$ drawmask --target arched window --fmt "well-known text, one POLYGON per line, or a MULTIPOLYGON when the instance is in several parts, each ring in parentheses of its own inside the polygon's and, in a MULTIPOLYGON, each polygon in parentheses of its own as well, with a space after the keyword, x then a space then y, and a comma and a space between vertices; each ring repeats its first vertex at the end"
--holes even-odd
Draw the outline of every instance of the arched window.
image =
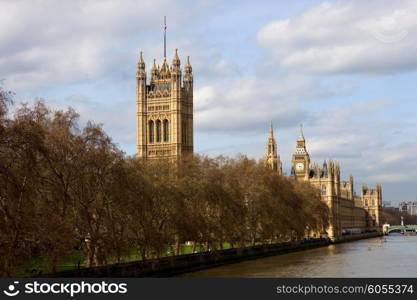
POLYGON ((165 142, 169 142, 169 124, 168 120, 165 119, 163 122, 163 141, 165 142))
POLYGON ((326 190, 327 192, 326 187, 324 184, 322 187, 322 195, 326 195, 326 190))
POLYGON ((156 142, 161 142, 161 122, 162 121, 158 120, 156 122, 156 142))
POLYGON ((154 123, 151 119, 149 122, 149 130, 148 128, 149 132, 148 130, 149 134, 149 143, 153 143, 154 141, 154 123))

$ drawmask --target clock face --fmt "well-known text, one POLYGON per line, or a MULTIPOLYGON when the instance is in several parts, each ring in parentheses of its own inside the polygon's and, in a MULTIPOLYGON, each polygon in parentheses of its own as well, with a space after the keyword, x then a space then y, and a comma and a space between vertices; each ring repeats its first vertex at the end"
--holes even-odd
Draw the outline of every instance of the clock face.
POLYGON ((304 164, 302 163, 297 163, 296 166, 296 170, 303 170, 304 168, 304 164))

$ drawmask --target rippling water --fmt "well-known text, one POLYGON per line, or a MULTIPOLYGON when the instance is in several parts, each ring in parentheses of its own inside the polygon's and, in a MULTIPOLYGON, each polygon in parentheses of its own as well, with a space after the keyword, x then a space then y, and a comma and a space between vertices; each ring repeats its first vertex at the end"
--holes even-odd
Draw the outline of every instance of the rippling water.
POLYGON ((248 261, 218 267, 181 275, 181 277, 417 277, 417 235, 405 236, 399 234, 379 238, 375 238, 340 244, 309 250, 248 261))

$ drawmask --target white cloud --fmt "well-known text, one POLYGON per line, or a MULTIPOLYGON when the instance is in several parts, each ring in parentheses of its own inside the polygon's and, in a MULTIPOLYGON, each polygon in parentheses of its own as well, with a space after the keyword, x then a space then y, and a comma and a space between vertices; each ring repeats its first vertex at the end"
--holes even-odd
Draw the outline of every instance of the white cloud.
MULTIPOLYGON (((138 50, 143 49, 148 72, 153 57, 162 58, 162 16, 168 13, 168 55, 172 58, 173 48, 178 47, 183 66, 187 55, 191 55, 195 82, 194 94, 196 147, 211 153, 232 155, 238 152, 260 157, 263 153, 268 121, 273 119, 280 153, 288 168, 298 124, 304 123, 309 150, 314 161, 332 158, 341 161, 344 175, 352 173, 357 181, 373 184, 378 181, 388 183, 398 180, 416 181, 417 177, 413 155, 417 150, 417 144, 395 141, 401 135, 416 136, 415 123, 406 118, 394 121, 394 112, 402 105, 391 100, 373 100, 365 91, 363 101, 345 95, 361 90, 369 78, 320 76, 338 73, 392 73, 416 69, 417 3, 405 0, 391 1, 338 1, 321 4, 294 17, 266 24, 257 34, 258 44, 252 45, 253 36, 240 37, 230 36, 231 29, 224 25, 229 14, 227 10, 211 9, 219 0, 201 0, 196 3, 163 0, 147 1, 82 0, 66 1, 39 0, 35 1, 0 1, 0 78, 6 79, 6 87, 25 95, 46 97, 48 106, 63 108, 71 104, 81 115, 82 121, 91 120, 103 124, 106 131, 124 149, 134 149, 135 138, 134 101, 134 76, 138 50), (263 46, 270 57, 266 57, 257 45, 263 46), (232 54, 239 46, 247 51, 232 54), (348 99, 350 104, 341 104, 342 99, 348 99), (333 101, 323 101, 331 96, 333 101)), ((402 88, 397 82, 390 90, 402 88)), ((271 8, 257 6, 260 12, 271 8)), ((247 22, 246 18, 235 19, 239 22, 247 22)), ((236 27, 246 27, 240 23, 236 27)))
POLYGON ((388 146, 381 149, 376 153, 368 153, 373 155, 369 156, 369 162, 373 167, 365 174, 364 179, 375 182, 386 183, 392 183, 401 184, 409 182, 410 183, 416 182, 417 178, 417 163, 415 160, 415 154, 417 150, 417 143, 411 142, 404 143, 394 146, 388 146))
MULTIPOLYGON (((181 13, 186 16, 193 10, 185 10, 182 3, 173 4, 166 0, 144 1, 126 0, 122 2, 118 1, 105 0, 81 1, 83 0, 67 1, 40 0, 31 2, 25 1, 0 1, 0 78, 6 79, 9 87, 15 90, 24 90, 28 88, 39 87, 59 83, 65 83, 78 82, 96 78, 106 72, 121 68, 121 61, 128 62, 134 60, 135 53, 125 53, 120 45, 132 39, 139 34, 143 34, 150 29, 156 30, 160 23, 154 18, 167 8, 173 15, 181 13)), ((146 48, 149 42, 149 36, 142 39, 141 43, 137 47, 146 48)), ((174 18, 171 22, 171 26, 176 26, 176 22, 183 22, 181 18, 174 18)))
POLYGON ((367 179, 375 182, 384 183, 393 183, 398 184, 402 183, 403 184, 407 182, 415 182, 415 178, 417 178, 417 171, 407 172, 407 173, 402 171, 392 172, 387 172, 383 173, 381 172, 374 175, 368 176, 367 179))
POLYGON ((312 78, 295 75, 282 76, 270 76, 260 77, 245 76, 233 81, 222 82, 217 84, 207 85, 195 91, 195 105, 196 115, 195 120, 197 129, 205 131, 212 131, 231 132, 236 131, 245 132, 263 132, 265 125, 271 120, 275 120, 278 127, 288 127, 299 123, 305 116, 305 112, 302 107, 302 103, 316 97, 320 91, 312 78))
POLYGON ((329 73, 392 73, 417 69, 417 59, 415 55, 417 48, 417 5, 416 1, 401 0, 393 2, 383 1, 365 1, 351 0, 349 1, 326 2, 305 12, 298 16, 283 20, 274 21, 264 26, 258 33, 257 37, 259 44, 268 49, 276 60, 286 67, 293 68, 306 72, 329 73))

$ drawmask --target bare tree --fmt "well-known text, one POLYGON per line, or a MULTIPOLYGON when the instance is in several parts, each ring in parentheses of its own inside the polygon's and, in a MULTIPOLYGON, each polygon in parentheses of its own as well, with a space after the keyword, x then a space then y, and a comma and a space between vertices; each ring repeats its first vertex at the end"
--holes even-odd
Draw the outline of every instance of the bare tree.
POLYGON ((192 242, 194 251, 222 249, 227 242, 233 247, 288 241, 301 239, 312 232, 321 233, 328 225, 328 208, 320 199, 320 193, 308 183, 300 183, 282 176, 256 161, 243 156, 232 158, 223 157, 211 158, 197 155, 185 157, 177 162, 166 159, 147 161, 125 155, 112 141, 99 125, 88 123, 83 127, 79 126, 78 115, 73 109, 52 111, 41 101, 31 106, 22 104, 11 117, 8 112, 12 104, 12 94, 0 90, 0 276, 12 276, 17 268, 30 259, 41 258, 47 262, 49 272, 55 272, 61 260, 76 249, 82 249, 86 266, 95 266, 124 261, 133 249, 141 259, 158 258, 167 255, 178 255, 186 242, 192 242))

